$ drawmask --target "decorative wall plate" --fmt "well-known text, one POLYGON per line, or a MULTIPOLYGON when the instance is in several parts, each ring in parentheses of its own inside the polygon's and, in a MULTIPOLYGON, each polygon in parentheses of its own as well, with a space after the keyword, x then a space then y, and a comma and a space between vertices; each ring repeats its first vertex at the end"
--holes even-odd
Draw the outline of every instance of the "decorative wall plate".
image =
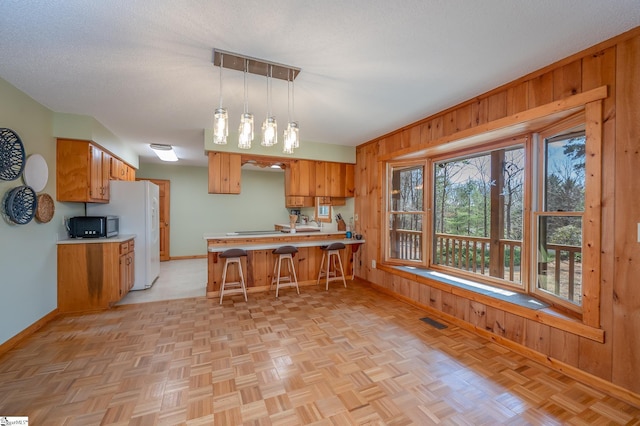
POLYGON ((0 128, 0 179, 11 181, 17 179, 22 173, 25 163, 25 154, 24 147, 18 135, 10 129, 6 128, 0 128))
POLYGON ((10 190, 7 194, 4 201, 4 211, 12 223, 24 225, 30 222, 35 215, 37 207, 37 200, 35 191, 30 186, 20 186, 10 190))
POLYGON ((25 184, 33 188, 35 192, 41 192, 45 187, 48 180, 48 166, 46 161, 42 155, 38 154, 32 154, 27 158, 23 174, 23 179, 25 184))
POLYGON ((35 217, 38 222, 45 223, 49 222, 52 218, 54 214, 55 210, 55 206, 54 202, 52 198, 49 194, 44 193, 37 195, 37 206, 36 210, 35 217))

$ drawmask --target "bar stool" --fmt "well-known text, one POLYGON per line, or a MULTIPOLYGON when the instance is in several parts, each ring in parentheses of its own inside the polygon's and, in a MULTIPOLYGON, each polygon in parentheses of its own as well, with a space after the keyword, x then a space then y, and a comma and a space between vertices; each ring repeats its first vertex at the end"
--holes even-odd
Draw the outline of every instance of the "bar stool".
POLYGON ((222 282, 220 288, 220 304, 222 304, 224 293, 231 294, 237 294, 242 293, 246 302, 247 300, 247 295, 244 277, 242 269, 241 258, 247 256, 247 252, 242 249, 234 248, 236 249, 229 249, 221 253, 218 257, 225 259, 225 263, 223 271, 222 282), (237 266, 240 280, 235 282, 226 282, 227 271, 230 264, 236 264, 237 266))
POLYGON ((329 282, 338 280, 342 280, 345 287, 347 287, 342 263, 339 251, 345 249, 346 245, 338 241, 327 246, 321 246, 321 250, 323 250, 323 254, 317 280, 317 284, 319 284, 322 277, 326 277, 326 291, 329 287, 329 282), (325 257, 326 259, 326 269, 323 269, 325 264, 325 257), (339 268, 340 275, 338 275, 338 270, 339 268), (333 266, 333 270, 331 270, 331 266, 333 266), (336 258, 338 262, 336 263, 336 258))
POLYGON ((273 275, 270 287, 271 289, 275 283, 276 287, 276 297, 277 299, 280 287, 295 287, 298 293, 300 295, 293 257, 298 251, 296 247, 288 245, 276 248, 271 252, 279 257, 275 260, 273 275), (281 277, 281 268, 283 259, 285 260, 285 264, 288 264, 289 274, 281 277))

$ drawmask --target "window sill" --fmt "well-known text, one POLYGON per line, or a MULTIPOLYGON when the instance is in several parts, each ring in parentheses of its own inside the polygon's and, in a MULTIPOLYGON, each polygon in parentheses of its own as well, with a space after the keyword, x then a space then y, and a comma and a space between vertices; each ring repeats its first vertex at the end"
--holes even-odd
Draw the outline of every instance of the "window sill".
POLYGON ((457 278, 438 273, 429 269, 401 266, 392 266, 379 264, 378 269, 440 290, 449 293, 499 309, 521 317, 604 344, 604 330, 586 325, 579 320, 571 317, 530 296, 510 297, 504 290, 479 283, 475 283, 463 279, 460 283, 457 278))

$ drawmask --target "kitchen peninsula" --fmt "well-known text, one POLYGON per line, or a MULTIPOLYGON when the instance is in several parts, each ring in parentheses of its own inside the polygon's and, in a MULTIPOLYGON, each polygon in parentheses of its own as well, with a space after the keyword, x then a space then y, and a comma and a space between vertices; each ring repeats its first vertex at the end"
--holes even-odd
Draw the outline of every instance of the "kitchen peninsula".
MULTIPOLYGON (((218 254, 230 248, 241 248, 247 251, 248 256, 242 259, 242 265, 247 285, 247 292, 268 291, 273 274, 273 266, 276 259, 271 250, 284 245, 293 245, 299 249, 294 258, 299 285, 315 284, 322 257, 322 251, 320 247, 336 242, 343 242, 346 247, 342 254, 342 262, 346 276, 353 276, 355 255, 364 240, 346 239, 344 231, 301 232, 291 233, 274 231, 238 232, 232 232, 224 234, 204 234, 203 238, 207 241, 208 263, 207 297, 212 298, 219 297, 219 292, 224 262, 219 261, 218 254)), ((233 276, 228 276, 228 279, 238 279, 233 276)))

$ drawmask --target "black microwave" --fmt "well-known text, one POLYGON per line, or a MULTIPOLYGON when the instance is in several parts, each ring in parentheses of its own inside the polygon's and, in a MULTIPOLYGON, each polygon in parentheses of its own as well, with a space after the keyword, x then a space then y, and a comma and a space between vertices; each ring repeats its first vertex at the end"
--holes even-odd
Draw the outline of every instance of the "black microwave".
POLYGON ((68 225, 69 236, 72 238, 100 238, 117 236, 119 232, 119 216, 77 216, 69 219, 67 227, 68 225))

